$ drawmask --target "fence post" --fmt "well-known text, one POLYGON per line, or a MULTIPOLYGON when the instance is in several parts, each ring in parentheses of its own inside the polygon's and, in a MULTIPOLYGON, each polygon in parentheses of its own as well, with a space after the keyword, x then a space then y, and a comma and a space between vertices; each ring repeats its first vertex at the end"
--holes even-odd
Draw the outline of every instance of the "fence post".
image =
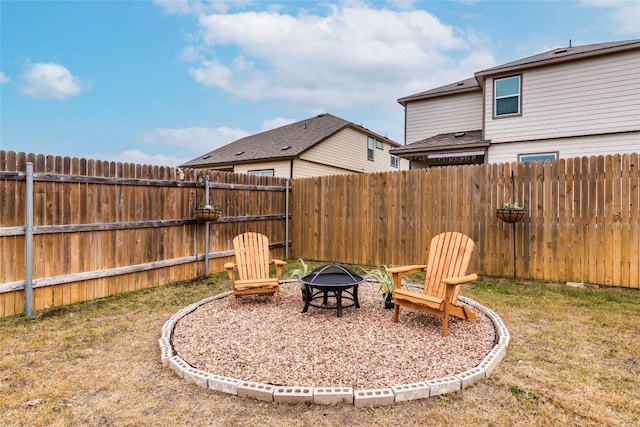
POLYGON ((285 188, 285 221, 285 259, 289 259, 289 180, 287 178, 285 188))
MULTIPOLYGON (((209 274, 209 257, 210 235, 209 237, 210 228, 209 221, 205 221, 205 228, 204 261, 204 274, 206 278, 209 274)), ((209 176, 207 172, 205 183, 205 205, 209 205, 209 191, 210 187, 209 182, 209 176)))
POLYGON ((27 318, 32 317, 32 309, 33 289, 32 276, 33 254, 33 163, 29 161, 26 165, 26 197, 25 240, 25 314, 27 318))

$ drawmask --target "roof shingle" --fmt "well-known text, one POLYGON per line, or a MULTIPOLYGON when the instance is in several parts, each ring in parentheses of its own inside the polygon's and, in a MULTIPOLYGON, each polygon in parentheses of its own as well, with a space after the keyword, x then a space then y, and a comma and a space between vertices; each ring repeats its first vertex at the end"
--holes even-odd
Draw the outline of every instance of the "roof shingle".
POLYGON ((489 141, 482 140, 482 130, 471 130, 465 131, 439 134, 401 147, 390 150, 390 153, 401 156, 430 151, 457 150, 469 148, 483 148, 489 146, 489 141))
POLYGON ((197 166, 249 162, 260 160, 283 159, 295 157, 344 128, 354 124, 331 114, 321 114, 317 116, 267 131, 245 137, 184 163, 180 166, 192 167, 197 166))

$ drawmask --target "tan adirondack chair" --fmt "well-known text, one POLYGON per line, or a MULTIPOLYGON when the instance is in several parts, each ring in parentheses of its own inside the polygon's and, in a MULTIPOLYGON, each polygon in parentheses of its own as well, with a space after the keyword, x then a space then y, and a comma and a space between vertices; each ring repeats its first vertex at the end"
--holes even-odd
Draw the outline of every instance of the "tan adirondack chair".
POLYGON ((400 306, 422 311, 442 318, 442 336, 447 336, 449 315, 456 316, 463 319, 472 320, 477 319, 475 313, 465 306, 456 304, 461 285, 477 280, 477 274, 465 274, 474 248, 474 242, 466 235, 456 232, 447 232, 436 236, 431 241, 428 259, 428 265, 413 265, 401 267, 386 268, 393 276, 395 289, 393 293, 394 305, 393 321, 398 323, 400 306), (402 276, 406 274, 417 273, 424 272, 425 276, 424 288, 423 292, 417 292, 402 288, 402 276))
POLYGON ((280 305, 280 292, 279 281, 285 261, 270 259, 269 240, 266 236, 253 232, 248 232, 236 236, 233 240, 236 262, 225 263, 224 267, 232 281, 233 288, 232 297, 232 307, 237 308, 237 297, 242 295, 261 294, 276 294, 276 304, 280 305), (270 278, 269 264, 276 264, 276 278, 270 278), (236 269, 238 273, 237 280, 235 273, 236 269))

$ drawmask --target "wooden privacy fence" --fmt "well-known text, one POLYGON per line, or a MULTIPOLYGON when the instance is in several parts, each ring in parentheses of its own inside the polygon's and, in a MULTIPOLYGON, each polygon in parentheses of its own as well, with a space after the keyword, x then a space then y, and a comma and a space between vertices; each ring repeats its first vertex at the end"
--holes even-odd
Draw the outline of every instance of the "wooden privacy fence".
POLYGON ((472 237, 477 244, 471 268, 480 275, 511 276, 516 271, 519 278, 640 288, 640 195, 638 154, 556 160, 552 162, 497 164, 424 169, 389 173, 341 175, 293 180, 290 199, 291 232, 287 228, 287 180, 276 178, 185 170, 181 179, 177 169, 0 151, 0 317, 20 313, 25 309, 26 260, 26 164, 34 163, 33 191, 32 306, 36 310, 195 277, 204 274, 205 270, 219 271, 232 254, 232 238, 243 231, 259 231, 274 241, 275 257, 286 258, 285 242, 291 241, 293 258, 371 265, 398 265, 425 262, 429 241, 435 234, 450 230, 460 231, 472 237), (204 201, 208 177, 210 203, 223 206, 223 218, 207 226, 195 222, 194 208, 204 201), (496 219, 495 211, 505 202, 517 202, 528 208, 524 221, 511 226, 496 219))
POLYGON ((76 159, 0 151, 0 317, 25 311, 25 287, 27 276, 31 275, 33 290, 32 304, 34 310, 81 301, 199 276, 207 270, 222 271, 222 265, 232 257, 232 238, 241 232, 256 231, 269 236, 278 257, 283 257, 286 237, 286 179, 192 170, 183 170, 182 180, 176 168, 76 159), (26 196, 28 162, 33 163, 33 260, 30 273, 26 272, 26 196), (205 187, 208 178, 210 203, 223 207, 222 219, 208 226, 195 220, 194 209, 205 200, 205 187), (209 239, 204 238, 208 228, 209 239), (204 248, 207 239, 210 247, 204 248))
POLYGON ((629 154, 528 163, 494 164, 424 169, 387 173, 319 177, 294 180, 292 184, 292 255, 297 258, 371 265, 400 265, 426 262, 428 245, 432 236, 445 231, 460 231, 470 236, 477 243, 470 271, 493 276, 510 276, 514 274, 513 238, 515 241, 515 269, 519 278, 640 288, 640 213, 639 154, 629 154), (503 223, 496 216, 496 209, 506 202, 516 202, 528 208, 524 220, 514 225, 503 223))

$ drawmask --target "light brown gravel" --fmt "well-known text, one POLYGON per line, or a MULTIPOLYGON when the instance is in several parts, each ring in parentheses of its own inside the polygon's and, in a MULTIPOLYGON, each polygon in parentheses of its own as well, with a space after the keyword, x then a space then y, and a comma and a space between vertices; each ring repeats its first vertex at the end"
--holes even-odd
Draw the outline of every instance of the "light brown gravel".
POLYGON ((392 322, 393 311, 381 308, 381 297, 376 284, 367 282, 359 286, 360 309, 344 308, 342 318, 336 317, 336 311, 310 307, 307 313, 302 314, 303 303, 299 286, 295 283, 281 284, 281 306, 275 306, 274 296, 251 296, 239 298, 237 310, 231 309, 231 298, 223 298, 205 304, 176 323, 172 340, 176 353, 190 365, 210 373, 242 380, 290 386, 313 386, 317 387, 350 386, 359 389, 380 388, 398 384, 406 384, 444 377, 467 370, 478 364, 494 346, 494 328, 492 322, 481 312, 472 307, 479 318, 474 322, 451 318, 447 337, 441 337, 441 319, 402 307, 398 324, 392 322))

